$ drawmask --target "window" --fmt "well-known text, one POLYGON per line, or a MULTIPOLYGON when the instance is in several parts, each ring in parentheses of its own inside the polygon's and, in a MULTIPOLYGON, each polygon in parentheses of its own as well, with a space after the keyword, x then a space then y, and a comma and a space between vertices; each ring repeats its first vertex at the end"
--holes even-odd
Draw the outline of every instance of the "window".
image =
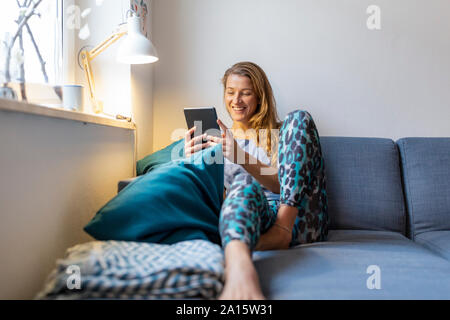
POLYGON ((62 82, 62 29, 63 25, 62 20, 63 13, 62 0, 2 0, 0 6, 0 82, 18 82, 58 84, 62 82), (18 32, 19 22, 28 19, 21 32, 18 32), (11 44, 13 37, 18 34, 12 48, 11 44))

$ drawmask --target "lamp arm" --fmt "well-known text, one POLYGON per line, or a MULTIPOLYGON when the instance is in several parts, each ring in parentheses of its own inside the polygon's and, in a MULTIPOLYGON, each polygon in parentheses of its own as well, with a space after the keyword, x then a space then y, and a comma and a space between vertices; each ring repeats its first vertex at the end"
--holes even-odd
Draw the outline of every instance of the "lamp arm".
POLYGON ((110 46, 117 41, 123 36, 127 34, 127 31, 119 31, 112 34, 102 42, 90 51, 89 54, 91 61, 96 58, 96 57, 110 46))
POLYGON ((84 49, 81 53, 82 62, 85 78, 87 82, 89 90, 89 96, 93 109, 94 113, 100 113, 103 111, 103 107, 101 102, 96 100, 95 93, 95 84, 94 80, 90 63, 91 60, 89 56, 89 52, 85 50, 84 49))
POLYGON ((95 113, 103 113, 103 106, 102 102, 97 100, 95 96, 95 83, 90 62, 115 42, 119 40, 123 36, 128 33, 125 31, 120 31, 115 33, 114 33, 90 51, 85 50, 81 51, 81 56, 85 77, 88 84, 89 90, 89 97, 93 107, 95 113))

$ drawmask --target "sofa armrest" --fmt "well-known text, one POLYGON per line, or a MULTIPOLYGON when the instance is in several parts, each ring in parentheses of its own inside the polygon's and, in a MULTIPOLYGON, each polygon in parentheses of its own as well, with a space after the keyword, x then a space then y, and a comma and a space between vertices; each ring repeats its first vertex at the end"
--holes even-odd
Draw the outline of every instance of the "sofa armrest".
POLYGON ((135 178, 130 178, 122 180, 118 182, 118 193, 124 189, 127 185, 139 177, 133 177, 135 178))

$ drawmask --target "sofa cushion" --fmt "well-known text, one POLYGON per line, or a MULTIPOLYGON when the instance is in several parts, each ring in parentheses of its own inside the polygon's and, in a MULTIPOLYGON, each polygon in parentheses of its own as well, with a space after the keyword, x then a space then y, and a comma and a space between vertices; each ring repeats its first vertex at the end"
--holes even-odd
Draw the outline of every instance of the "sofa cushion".
POLYGON ((401 180, 398 150, 396 145, 391 139, 373 138, 333 137, 321 137, 321 145, 325 163, 325 170, 327 182, 328 206, 330 221, 330 229, 350 229, 395 231, 404 234, 405 230, 405 208, 401 180))
POLYGON ((286 250, 255 252, 253 256, 263 292, 267 298, 272 299, 450 299, 450 262, 435 254, 429 250, 398 233, 385 231, 349 230, 329 230, 329 241, 302 245, 286 250), (380 289, 369 289, 377 281, 371 282, 379 271, 380 289))
POLYGON ((419 243, 431 250, 440 255, 450 261, 450 230, 445 231, 437 231, 421 233, 415 237, 415 242, 419 243))
POLYGON ((400 150, 408 215, 408 232, 413 240, 419 234, 426 232, 444 230, 450 230, 450 138, 404 138, 397 141, 400 150))

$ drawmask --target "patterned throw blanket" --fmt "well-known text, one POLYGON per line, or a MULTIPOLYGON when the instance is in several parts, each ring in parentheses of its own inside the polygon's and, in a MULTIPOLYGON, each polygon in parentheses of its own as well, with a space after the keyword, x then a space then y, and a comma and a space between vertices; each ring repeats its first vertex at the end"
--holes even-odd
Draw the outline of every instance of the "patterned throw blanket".
POLYGON ((57 265, 48 278, 42 291, 37 295, 36 299, 179 299, 189 298, 214 299, 219 295, 223 287, 224 279, 224 261, 223 252, 220 246, 204 240, 189 240, 170 245, 132 242, 124 241, 94 241, 78 245, 68 249, 65 258, 57 261, 57 265))

